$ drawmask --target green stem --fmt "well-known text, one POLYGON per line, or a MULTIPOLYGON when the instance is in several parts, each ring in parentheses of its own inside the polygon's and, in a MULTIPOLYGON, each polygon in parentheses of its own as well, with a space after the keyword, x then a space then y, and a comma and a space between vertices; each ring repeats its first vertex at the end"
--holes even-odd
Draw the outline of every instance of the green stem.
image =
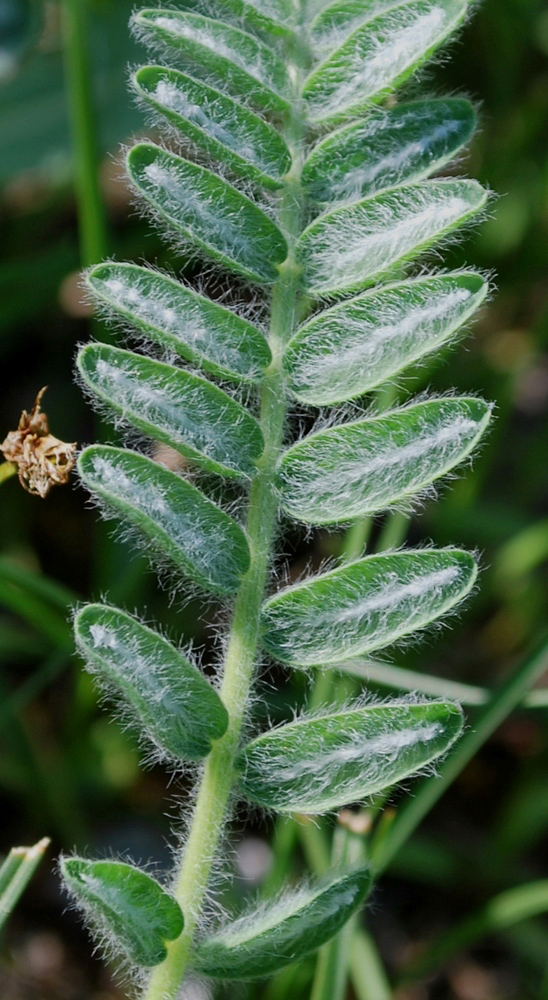
POLYGON ((376 552, 381 552, 398 548, 405 540, 409 527, 409 519, 407 515, 402 512, 396 512, 388 516, 379 535, 378 541, 376 547, 376 552))
POLYGON ((386 837, 381 843, 374 859, 377 875, 386 868, 427 814, 499 725, 522 700, 534 683, 548 669, 548 639, 544 637, 543 642, 511 675, 505 683, 494 694, 477 719, 473 730, 469 730, 455 750, 440 767, 437 778, 424 780, 413 797, 408 799, 400 811, 386 837))
POLYGON ((392 1000, 393 992, 380 958, 376 945, 371 936, 364 930, 358 927, 354 931, 350 952, 350 963, 353 987, 358 1000, 392 1000))
MULTIPOLYGON (((474 707, 485 705, 493 697, 490 689, 430 674, 423 673, 391 664, 364 659, 342 663, 337 666, 338 672, 354 677, 367 683, 372 682, 380 687, 399 690, 416 691, 435 697, 451 698, 459 701, 462 705, 474 707)), ((519 706, 529 709, 545 709, 548 705, 548 686, 526 692, 519 706)))
POLYGON ((343 538, 341 549, 341 559, 345 562, 350 562, 363 556, 367 544, 370 536, 373 523, 373 519, 371 515, 357 520, 348 529, 343 538))
POLYGON ((265 899, 275 895, 280 888, 291 866, 293 853, 297 843, 297 825, 291 817, 278 817, 274 830, 272 846, 273 860, 271 868, 261 887, 261 894, 265 899))
POLYGON ((234 780, 233 766, 254 673, 259 634, 260 610, 266 584, 277 520, 277 498, 275 488, 275 470, 281 447, 287 408, 281 368, 282 347, 294 328, 299 284, 299 270, 293 257, 293 247, 300 230, 301 218, 299 138, 301 129, 300 119, 295 115, 288 124, 286 139, 295 152, 295 165, 287 179, 281 199, 279 221, 288 239, 290 254, 280 269, 280 277, 273 288, 269 342, 274 360, 262 384, 260 421, 265 441, 265 448, 250 492, 247 532, 251 555, 251 565, 237 595, 224 668, 221 696, 229 714, 229 725, 226 734, 216 743, 205 764, 175 891, 185 917, 185 928, 181 936, 169 945, 167 958, 152 974, 144 996, 145 1000, 173 1000, 178 996, 190 956, 192 941, 199 919, 223 828, 234 780))
POLYGON ((7 919, 13 910, 40 863, 50 843, 49 838, 44 838, 32 847, 13 848, 0 868, 0 930, 4 925, 7 919))
POLYGON ((17 472, 17 466, 13 463, 7 461, 0 464, 0 484, 14 476, 17 472))
MULTIPOLYGON (((343 1000, 346 995, 353 937, 358 927, 359 915, 355 913, 341 931, 331 940, 320 949, 316 965, 315 975, 310 1000, 343 1000)), ((345 866, 365 859, 365 838, 363 834, 356 834, 339 825, 334 832, 331 859, 332 867, 345 866)))
POLYGON ((75 179, 78 207, 81 264, 86 267, 98 262, 107 254, 107 241, 105 216, 99 183, 99 155, 95 123, 95 112, 91 86, 90 64, 88 54, 89 29, 87 0, 63 0, 64 53, 67 93, 73 141, 75 179))
POLYGON ((465 950, 486 936, 499 933, 519 922, 548 911, 548 880, 543 880, 512 888, 494 897, 478 911, 467 918, 433 943, 424 955, 410 965, 403 975, 402 984, 429 975, 444 964, 454 955, 465 950))

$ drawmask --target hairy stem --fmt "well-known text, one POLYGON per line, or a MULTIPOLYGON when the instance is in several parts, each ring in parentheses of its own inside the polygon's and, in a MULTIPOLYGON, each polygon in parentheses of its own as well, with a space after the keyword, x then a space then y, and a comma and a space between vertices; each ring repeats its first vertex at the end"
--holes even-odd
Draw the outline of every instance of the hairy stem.
POLYGON ((201 912, 212 867, 222 832, 233 784, 233 766, 253 678, 258 644, 260 610, 266 584, 277 520, 277 498, 274 486, 275 470, 281 447, 287 408, 281 370, 282 346, 293 330, 298 296, 299 273, 292 250, 301 227, 300 164, 298 146, 300 135, 300 118, 295 114, 288 123, 285 136, 294 154, 294 166, 287 178, 280 201, 279 220, 288 240, 290 254, 280 269, 280 277, 273 288, 269 339, 273 360, 262 386, 260 421, 265 441, 265 448, 250 492, 247 531, 251 555, 251 565, 237 595, 224 666, 221 696, 229 714, 229 725, 226 734, 215 745, 205 765, 175 891, 185 917, 185 928, 182 935, 168 946, 168 958, 152 973, 144 1000, 171 1000, 177 996, 188 964, 193 937, 201 912))

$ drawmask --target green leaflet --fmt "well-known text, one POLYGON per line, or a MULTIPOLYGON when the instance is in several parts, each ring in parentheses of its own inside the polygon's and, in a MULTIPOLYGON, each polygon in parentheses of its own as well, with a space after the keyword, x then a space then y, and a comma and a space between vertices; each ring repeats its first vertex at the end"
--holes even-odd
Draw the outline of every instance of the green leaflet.
POLYGON ((61 858, 60 867, 67 889, 92 923, 102 931, 138 965, 148 967, 161 963, 167 955, 166 943, 179 937, 183 929, 184 921, 179 905, 151 876, 126 863, 111 861, 95 861, 77 857, 61 858))
POLYGON ((270 47, 246 32, 201 15, 170 9, 146 8, 135 12, 132 21, 136 33, 148 43, 176 54, 207 74, 212 74, 222 88, 253 103, 262 109, 285 111, 289 106, 290 81, 284 63, 270 47))
POLYGON ((303 266, 306 286, 312 294, 321 295, 358 290, 390 271, 397 265, 413 258, 457 227, 470 219, 485 206, 488 194, 476 181, 443 179, 411 184, 386 191, 348 206, 335 209, 315 220, 303 233, 298 244, 298 254, 303 266))
POLYGON ((165 557, 185 575, 213 594, 226 595, 236 590, 249 565, 249 549, 244 532, 229 516, 187 481, 154 461, 134 452, 108 446, 95 445, 85 449, 78 458, 78 469, 86 487, 138 530, 160 555, 165 557))
POLYGON ((295 519, 314 524, 337 523, 374 513, 412 496, 449 471, 469 455, 484 433, 490 420, 492 406, 477 398, 446 398, 429 400, 368 419, 355 421, 316 432, 289 448, 281 458, 278 476, 282 507, 295 519))
POLYGON ((271 731, 257 738, 241 750, 237 759, 240 788, 253 803, 281 812, 322 813, 374 795, 415 774, 448 750, 463 731, 463 713, 459 706, 449 702, 437 701, 412 702, 399 701, 383 704, 374 704, 298 721, 271 731))
POLYGON ((352 399, 383 383, 407 366, 444 345, 481 305, 487 295, 488 284, 481 276, 472 272, 453 272, 401 282, 370 291, 318 314, 300 328, 289 342, 284 359, 284 366, 291 390, 300 400, 318 405, 324 405, 352 399))
MULTIPOLYGON (((247 30, 264 33, 267 38, 271 35, 286 35, 292 31, 290 25, 294 17, 294 11, 290 0, 207 0, 207 10, 209 14, 214 13, 216 18, 223 21, 233 23, 238 27, 244 25, 247 30)), ((201 13, 204 9, 203 0, 185 0, 178 3, 178 9, 191 10, 201 13)))
POLYGON ((303 94, 308 106, 310 118, 313 122, 337 121, 366 108, 372 99, 382 97, 404 80, 448 37, 463 20, 467 6, 466 0, 409 0, 391 7, 360 27, 332 54, 311 73, 304 85, 303 94))
POLYGON ((147 268, 132 264, 110 262, 98 265, 87 271, 86 280, 89 289, 101 307, 120 321, 136 328, 145 339, 174 351, 182 357, 216 375, 239 381, 254 381, 259 379, 272 360, 269 347, 263 335, 251 324, 230 310, 215 303, 167 276, 147 268))
POLYGON ((373 109, 364 120, 345 127, 329 135, 314 148, 306 161, 302 175, 302 182, 310 197, 317 202, 349 202, 373 194, 381 189, 424 178, 438 170, 448 162, 471 137, 476 121, 474 109, 468 101, 460 99, 439 99, 418 101, 397 106, 391 110, 373 109))
POLYGON ((101 685, 127 705, 146 733, 161 753, 177 760, 198 760, 208 755, 213 742, 223 736, 228 724, 228 714, 218 694, 195 666, 162 636, 116 608, 100 604, 90 604, 79 610, 74 621, 75 638, 78 650, 101 685))
POLYGON ((277 901, 270 902, 232 922, 198 944, 193 959, 194 968, 210 977, 229 980, 262 978, 303 957, 323 944, 337 933, 365 899, 371 887, 371 876, 369 868, 363 865, 337 872, 277 901))
POLYGON ((255 203, 210 171, 149 143, 138 143, 129 152, 127 158, 127 174, 138 192, 175 233, 195 246, 201 252, 221 265, 258 283, 272 283, 278 276, 278 267, 287 257, 287 243, 276 225, 255 203))
POLYGON ((280 187, 283 175, 291 168, 291 157, 287 146, 277 131, 260 117, 226 95, 183 73, 160 66, 141 67, 134 75, 133 81, 137 94, 160 113, 200 150, 213 157, 239 175, 272 188, 280 187))
POLYGON ((310 36, 314 47, 320 50, 332 50, 340 45, 344 39, 362 25, 390 8, 401 2, 401 0, 336 0, 321 10, 313 19, 310 26, 310 36))
POLYGON ((209 471, 226 476, 252 476, 264 447, 263 435, 257 422, 249 412, 225 392, 204 379, 181 369, 106 345, 96 343, 85 346, 78 354, 77 365, 84 382, 100 400, 120 415, 124 420, 152 438, 165 442, 209 471))
POLYGON ((391 644, 438 619, 462 600, 472 590, 477 574, 476 562, 471 554, 458 549, 409 550, 366 557, 283 590, 266 601, 262 613, 263 646, 276 660, 295 666, 304 666, 337 663, 391 644))

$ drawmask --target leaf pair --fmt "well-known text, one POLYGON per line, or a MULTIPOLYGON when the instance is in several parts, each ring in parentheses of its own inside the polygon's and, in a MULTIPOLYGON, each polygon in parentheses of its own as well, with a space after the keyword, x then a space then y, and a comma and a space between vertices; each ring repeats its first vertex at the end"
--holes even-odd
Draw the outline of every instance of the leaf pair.
MULTIPOLYGON (((257 911, 253 911, 198 943, 192 956, 192 964, 195 970, 214 978, 227 979, 251 979, 270 974, 321 946, 337 932, 366 898, 371 885, 370 870, 364 866, 356 866, 317 881, 297 894, 291 894, 257 911)), ((86 910, 92 922, 114 945, 139 966, 149 967, 161 964, 167 955, 167 944, 177 939, 184 929, 184 918, 177 901, 148 874, 124 862, 90 860, 70 856, 61 860, 61 870, 68 889, 80 907, 86 910)))
MULTIPOLYGON (((487 193, 476 181, 444 179, 410 184, 381 192, 351 205, 336 208, 312 222, 298 240, 297 257, 302 267, 304 288, 313 296, 358 291, 406 261, 410 260, 477 214, 486 205, 487 193)), ((139 143, 129 152, 127 162, 128 173, 136 189, 152 209, 178 237, 188 241, 209 259, 255 282, 268 284, 275 281, 288 252, 286 240, 277 226, 260 207, 212 172, 151 144, 139 143)))

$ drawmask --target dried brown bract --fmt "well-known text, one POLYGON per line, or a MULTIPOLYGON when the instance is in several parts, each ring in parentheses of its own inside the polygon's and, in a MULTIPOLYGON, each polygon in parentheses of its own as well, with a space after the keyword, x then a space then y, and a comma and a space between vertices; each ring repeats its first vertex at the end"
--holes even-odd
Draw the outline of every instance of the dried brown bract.
POLYGON ((47 387, 43 387, 38 394, 31 412, 23 411, 16 431, 10 432, 0 447, 6 460, 16 464, 20 483, 27 492, 45 498, 53 485, 66 483, 75 462, 76 443, 65 443, 50 434, 47 416, 41 409, 41 400, 47 387))

